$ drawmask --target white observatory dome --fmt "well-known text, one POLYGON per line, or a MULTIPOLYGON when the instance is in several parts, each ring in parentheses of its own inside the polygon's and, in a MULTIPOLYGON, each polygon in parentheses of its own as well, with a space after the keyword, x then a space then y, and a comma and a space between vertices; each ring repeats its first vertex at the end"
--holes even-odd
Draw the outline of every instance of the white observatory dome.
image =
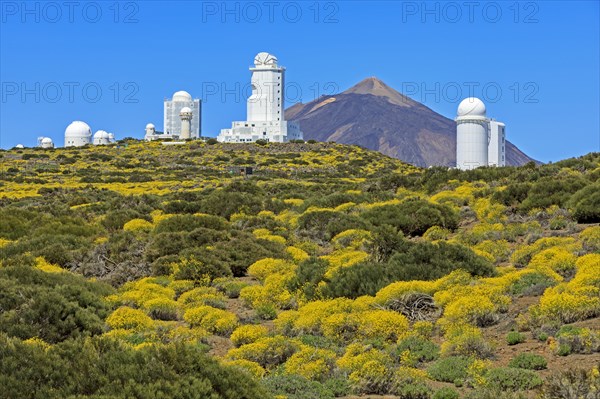
POLYGON ((23 149, 25 148, 23 144, 18 144, 14 147, 17 149, 23 149))
POLYGON ((52 144, 52 139, 48 137, 44 137, 41 141, 41 144, 52 144))
POLYGON ((192 113, 192 112, 191 108, 187 107, 183 107, 180 111, 180 114, 187 113, 192 113))
POLYGON ((154 129, 155 127, 155 125, 151 123, 149 123, 146 125, 146 129, 154 129))
POLYGON ((84 122, 80 121, 74 121, 66 128, 65 133, 65 138, 91 138, 92 132, 90 126, 84 122))
POLYGON ((265 52, 259 52, 255 57, 254 62, 255 66, 277 66, 277 58, 273 55, 269 53, 265 52))
POLYGON ((480 99, 474 97, 470 97, 465 99, 458 105, 457 116, 460 117, 467 116, 482 117, 486 117, 486 108, 484 104, 480 99))
POLYGON ((107 132, 102 130, 98 130, 94 135, 93 138, 96 139, 108 139, 108 134, 107 132))
POLYGON ((175 93, 174 92, 172 99, 173 102, 185 102, 192 101, 192 97, 188 92, 184 91, 179 91, 175 93))

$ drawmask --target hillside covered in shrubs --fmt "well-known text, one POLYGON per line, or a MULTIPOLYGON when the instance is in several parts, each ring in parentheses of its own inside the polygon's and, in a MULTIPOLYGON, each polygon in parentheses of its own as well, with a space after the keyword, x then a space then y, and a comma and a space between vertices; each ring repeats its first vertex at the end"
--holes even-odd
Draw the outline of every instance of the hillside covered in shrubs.
POLYGON ((402 399, 438 399, 595 398, 600 387, 600 153, 550 164, 460 171, 443 168, 420 169, 358 147, 331 143, 249 144, 187 143, 181 146, 125 140, 115 145, 79 148, 0 150, 0 398, 255 398, 302 399, 384 395, 402 399))

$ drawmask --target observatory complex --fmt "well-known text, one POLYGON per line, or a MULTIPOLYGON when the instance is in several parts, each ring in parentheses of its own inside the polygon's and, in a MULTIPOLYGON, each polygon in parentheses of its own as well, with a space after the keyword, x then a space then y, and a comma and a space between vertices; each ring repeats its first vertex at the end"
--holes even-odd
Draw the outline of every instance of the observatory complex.
POLYGON ((177 91, 170 100, 165 99, 164 104, 164 132, 157 131, 153 122, 146 125, 144 140, 149 141, 164 139, 197 139, 201 137, 201 103, 199 99, 192 99, 192 97, 187 91, 177 91))
MULTIPOLYGON (((114 134, 102 130, 98 130, 92 137, 92 131, 90 127, 87 123, 80 121, 74 121, 65 129, 65 147, 81 147, 89 144, 98 145, 105 145, 113 143, 115 140, 114 134)), ((44 149, 49 147, 43 147, 43 141, 40 146, 44 149)))
POLYGON ((506 166, 505 131, 505 124, 486 117, 486 108, 483 102, 477 98, 471 97, 463 100, 458 106, 456 122, 457 124, 457 140, 456 165, 458 169, 466 170, 473 169, 484 166, 506 166))
POLYGON ((260 139, 272 142, 285 142, 296 139, 302 139, 303 135, 297 123, 284 120, 284 80, 285 68, 277 65, 277 58, 273 55, 262 51, 254 58, 254 67, 249 68, 252 73, 251 80, 252 93, 247 102, 247 120, 233 122, 231 129, 222 129, 217 138, 219 142, 237 143, 252 142, 260 139))

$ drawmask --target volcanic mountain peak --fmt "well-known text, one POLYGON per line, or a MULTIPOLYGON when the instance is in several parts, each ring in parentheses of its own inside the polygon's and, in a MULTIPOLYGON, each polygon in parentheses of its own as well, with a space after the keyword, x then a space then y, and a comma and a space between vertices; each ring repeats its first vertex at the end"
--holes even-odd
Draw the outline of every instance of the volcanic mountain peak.
MULTIPOLYGON (((305 104, 299 103, 285 110, 285 119, 299 121, 305 140, 314 139, 318 141, 334 141, 347 144, 356 144, 422 167, 437 165, 452 166, 456 165, 456 122, 437 113, 424 105, 405 96, 374 77, 370 77, 341 93, 331 96, 323 96, 305 104)), ((507 140, 506 147, 506 160, 509 165, 522 165, 532 160, 507 140)))
POLYGON ((376 77, 370 77, 361 81, 357 84, 340 94, 368 94, 380 97, 385 97, 391 103, 401 106, 405 106, 407 107, 417 105, 418 103, 385 84, 384 82, 376 77))

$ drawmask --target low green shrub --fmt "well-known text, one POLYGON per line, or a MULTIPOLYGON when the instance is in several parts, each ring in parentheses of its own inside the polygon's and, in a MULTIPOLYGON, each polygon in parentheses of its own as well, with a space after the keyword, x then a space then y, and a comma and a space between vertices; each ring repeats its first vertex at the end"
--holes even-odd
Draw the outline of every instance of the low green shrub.
POLYGON ((515 345, 524 342, 526 339, 525 335, 516 331, 512 331, 507 334, 506 340, 509 346, 510 345, 515 345))
POLYGON ((532 370, 541 370, 547 368, 547 361, 543 356, 535 354, 525 353, 520 353, 509 362, 509 367, 525 369, 532 370))
POLYGON ((501 367, 492 369, 491 368, 486 377, 487 385, 491 387, 501 389, 499 390, 511 391, 530 390, 539 387, 543 384, 542 380, 535 372, 528 370, 509 367, 501 367))
POLYGON ((458 380, 464 380, 467 376, 467 371, 469 366, 473 361, 471 358, 459 356, 450 356, 452 357, 443 358, 437 361, 428 368, 427 371, 430 377, 436 381, 453 383, 458 380))
POLYGON ((445 387, 436 391, 432 399, 459 399, 460 397, 459 393, 455 389, 447 387, 445 387))

